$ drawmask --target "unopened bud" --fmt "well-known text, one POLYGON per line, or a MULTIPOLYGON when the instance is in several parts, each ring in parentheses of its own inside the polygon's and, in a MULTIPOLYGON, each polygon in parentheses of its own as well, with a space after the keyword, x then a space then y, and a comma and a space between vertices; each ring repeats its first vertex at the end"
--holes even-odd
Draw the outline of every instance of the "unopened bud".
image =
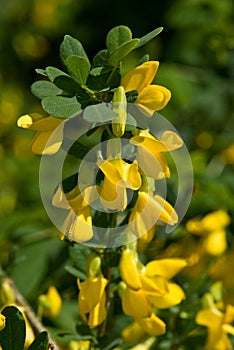
POLYGON ((112 129, 115 136, 120 137, 124 134, 125 130, 126 123, 127 117, 127 101, 124 88, 120 86, 115 90, 114 95, 112 100, 113 104, 113 108, 112 106, 113 111, 117 113, 118 117, 113 120, 112 124, 112 129))

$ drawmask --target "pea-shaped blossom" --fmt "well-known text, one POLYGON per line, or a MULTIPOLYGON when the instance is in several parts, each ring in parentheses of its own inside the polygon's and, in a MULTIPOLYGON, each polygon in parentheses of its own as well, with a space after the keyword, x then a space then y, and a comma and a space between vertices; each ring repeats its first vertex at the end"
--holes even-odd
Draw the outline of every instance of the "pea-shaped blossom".
POLYGON ((97 186, 89 186, 81 193, 77 185, 74 189, 69 192, 65 194, 59 185, 53 197, 52 203, 54 206, 68 210, 68 213, 65 219, 61 229, 62 232, 67 234, 68 238, 73 241, 80 242, 84 242, 90 240, 93 236, 92 220, 92 216, 90 204, 98 198, 97 186))
POLYGON ((78 286, 80 291, 79 293, 78 302, 79 312, 81 316, 84 320, 89 326, 91 328, 97 327, 99 325, 105 320, 106 316, 106 296, 105 289, 109 281, 100 274, 99 276, 94 276, 90 275, 85 281, 81 282, 78 279, 78 286))
POLYGON ((135 102, 138 105, 146 112, 148 116, 152 115, 154 111, 162 110, 166 106, 169 101, 171 97, 170 91, 166 88, 162 86, 158 85, 151 85, 155 77, 159 65, 159 61, 148 61, 138 66, 130 71, 122 78, 121 83, 125 90, 125 92, 128 92, 136 90, 138 92, 138 96, 135 102))
POLYGON ((122 297, 122 305, 124 313, 135 318, 135 319, 148 334, 155 335, 164 334, 166 326, 163 321, 154 314, 153 307, 162 308, 168 308, 181 302, 185 297, 183 290, 176 284, 169 281, 170 279, 187 265, 186 260, 177 258, 173 259, 161 259, 152 261, 145 266, 140 261, 136 252, 128 248, 122 252, 122 254, 119 267, 122 280, 121 285, 122 290, 120 293, 122 297))
POLYGON ((208 327, 208 335, 206 345, 206 350, 229 350, 233 349, 232 345, 229 339, 227 334, 230 334, 234 336, 234 328, 231 324, 234 320, 234 307, 231 305, 227 305, 225 312, 222 312, 214 306, 209 309, 204 309, 199 311, 196 316, 196 323, 204 326, 208 327))
POLYGON ((17 125, 22 128, 32 130, 37 132, 35 136, 32 141, 31 146, 32 152, 36 154, 43 154, 50 155, 56 153, 62 145, 63 137, 63 124, 64 120, 51 116, 44 118, 40 115, 36 113, 31 113, 33 114, 28 114, 21 117, 17 120, 17 125), (50 140, 50 138, 54 132, 53 136, 50 140))
POLYGON ((175 132, 168 130, 163 132, 159 140, 151 134, 150 134, 148 130, 141 130, 137 135, 133 136, 130 140, 130 144, 136 145, 137 149, 136 159, 138 164, 145 176, 151 177, 157 179, 167 178, 170 177, 170 171, 166 160, 163 154, 180 148, 183 144, 183 140, 175 132))
POLYGON ((158 195, 151 195, 150 193, 143 191, 139 191, 137 200, 129 218, 129 227, 134 234, 138 237, 142 236, 146 233, 159 221, 172 225, 176 224, 178 221, 178 217, 176 212, 170 203, 158 195))
POLYGON ((219 210, 208 214, 202 218, 194 218, 188 221, 186 225, 187 230, 192 233, 201 237, 201 241, 202 251, 211 255, 216 255, 214 256, 221 255, 225 251, 227 247, 226 236, 226 232, 225 228, 230 224, 230 217, 224 210, 219 210))
POLYGON ((126 209, 128 202, 127 193, 126 189, 128 188, 134 190, 140 189, 141 183, 141 176, 138 170, 138 166, 136 162, 130 163, 125 162, 122 158, 114 158, 113 159, 104 161, 105 160, 98 160, 98 165, 100 169, 104 175, 104 180, 100 192, 101 202, 103 206, 109 209, 114 210, 119 210, 123 211, 126 209))

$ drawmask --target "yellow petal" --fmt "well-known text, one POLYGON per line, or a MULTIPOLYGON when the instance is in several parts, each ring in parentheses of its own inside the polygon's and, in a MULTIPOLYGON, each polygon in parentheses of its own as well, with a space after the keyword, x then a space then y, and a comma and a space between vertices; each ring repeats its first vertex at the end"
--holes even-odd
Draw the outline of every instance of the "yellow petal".
POLYGON ((71 241, 80 242, 78 243, 84 242, 90 240, 93 236, 92 222, 91 209, 88 205, 87 207, 80 209, 76 211, 70 210, 70 211, 67 216, 62 227, 62 232, 66 232, 66 233, 68 237, 71 241))
POLYGON ((130 316, 137 318, 143 318, 148 317, 151 315, 152 309, 148 298, 141 290, 137 291, 132 290, 132 289, 127 287, 123 295, 122 300, 122 305, 124 313, 130 316))
POLYGON ((128 202, 126 189, 110 182, 108 178, 106 177, 105 176, 100 192, 100 200, 103 206, 111 210, 118 210, 123 211, 126 209, 128 202))
POLYGON ((145 148, 146 147, 138 147, 137 152, 136 158, 138 163, 138 165, 144 175, 151 178, 158 179, 169 178, 170 176, 170 171, 166 160, 163 155, 162 156, 159 152, 156 156, 145 148))
POLYGON ((229 216, 225 211, 219 210, 214 212, 213 212, 206 215, 201 221, 204 230, 209 231, 217 230, 225 227, 229 224, 231 220, 229 216))
POLYGON ((165 278, 161 277, 162 276, 157 276, 150 278, 147 276, 143 274, 140 275, 140 279, 142 286, 142 291, 148 295, 153 296, 161 296, 167 293, 168 293, 168 284, 165 278))
POLYGON ((61 146, 63 141, 63 125, 60 126, 62 127, 58 127, 55 132, 55 130, 54 129, 49 131, 39 132, 37 133, 32 141, 31 148, 33 153, 38 154, 44 154, 48 155, 53 154, 57 152, 61 146))
POLYGON ((54 286, 50 286, 48 291, 46 295, 48 302, 49 308, 44 310, 44 312, 45 316, 53 318, 57 317, 58 313, 59 314, 62 304, 62 300, 57 290, 54 286))
POLYGON ((140 93, 135 103, 155 111, 158 111, 162 109, 166 106, 169 101, 171 97, 171 92, 166 88, 162 86, 158 85, 152 85, 145 87, 140 93))
POLYGON ((82 282, 81 283, 78 279, 78 286, 80 290, 79 294, 79 298, 81 298, 83 303, 84 299, 87 305, 87 309, 86 313, 88 313, 99 303, 105 292, 105 289, 108 282, 108 280, 101 275, 97 277, 90 276, 86 281, 82 282))
POLYGON ((155 194, 154 199, 157 204, 157 207, 160 207, 161 211, 159 218, 159 220, 160 220, 171 225, 173 225, 177 223, 178 222, 178 218, 177 214, 174 209, 170 204, 169 202, 168 202, 160 196, 155 194))
POLYGON ((123 338, 124 342, 131 343, 137 342, 138 341, 144 336, 145 332, 139 324, 139 323, 135 321, 126 327, 125 327, 121 333, 121 337, 123 338))
POLYGON ((154 314, 153 313, 149 316, 151 317, 143 318, 139 318, 136 320, 145 332, 146 332, 151 335, 156 336, 164 334, 166 330, 166 324, 159 318, 154 314))
POLYGON ((159 275, 164 277, 167 279, 169 279, 173 277, 178 273, 184 268, 188 265, 185 259, 179 258, 169 258, 167 259, 162 259, 154 260, 150 262, 146 265, 146 275, 150 277, 151 276, 159 275))
POLYGON ((33 114, 29 114, 21 116, 17 121, 17 126, 22 128, 34 130, 37 130, 33 125, 36 121, 41 119, 43 118, 40 114, 36 113, 31 113, 33 114))
POLYGON ((227 305, 226 310, 224 317, 224 321, 222 322, 227 323, 232 323, 234 320, 234 306, 230 305, 227 305))
POLYGON ((184 298, 185 300, 185 295, 182 289, 177 284, 173 283, 168 283, 169 291, 167 294, 160 296, 152 296, 150 299, 154 306, 160 309, 169 308, 180 303, 184 298))
POLYGON ((199 311, 196 316, 196 318, 195 320, 197 324, 206 326, 209 328, 214 328, 221 327, 221 326, 223 315, 219 310, 215 309, 206 309, 199 311))
POLYGON ((136 253, 132 250, 127 248, 128 249, 124 249, 121 255, 119 266, 121 278, 128 286, 134 290, 139 290, 142 286, 139 274, 141 274, 140 273, 137 268, 137 257, 136 253))
POLYGON ((226 333, 230 334, 234 336, 234 327, 228 324, 224 324, 223 323, 222 328, 225 332, 226 333))
POLYGON ((134 136, 130 139, 130 143, 135 145, 139 147, 144 147, 151 153, 155 155, 156 158, 159 152, 167 152, 168 150, 164 143, 157 139, 153 137, 151 136, 153 135, 147 136, 141 136, 141 133, 140 135, 134 136))
POLYGON ((94 328, 100 325, 105 320, 107 315, 106 308, 106 295, 104 292, 100 300, 96 305, 90 312, 89 318, 88 320, 88 324, 90 328, 94 328))
POLYGON ((159 65, 159 61, 148 61, 139 66, 138 66, 129 72, 122 78, 121 83, 121 84, 124 88, 126 92, 133 90, 138 90, 136 91, 140 92, 147 86, 151 84, 156 74, 159 65))
POLYGON ((121 187, 128 188, 135 190, 139 189, 141 185, 141 177, 138 171, 138 167, 136 163, 134 162, 130 164, 126 162, 122 159, 121 158, 117 158, 109 161, 99 161, 98 164, 99 167, 110 182, 121 187))
POLYGON ((226 233, 225 230, 221 229, 219 230, 213 231, 212 233, 208 234, 204 241, 205 247, 206 250, 208 254, 215 255, 215 256, 223 254, 227 247, 226 237, 226 233))
POLYGON ((161 142, 163 142, 164 143, 166 147, 169 151, 177 149, 183 146, 183 141, 179 136, 179 135, 172 131, 168 130, 166 131, 164 131, 160 138, 161 142))
POLYGON ((142 191, 138 191, 138 198, 129 218, 129 227, 132 232, 139 237, 144 234, 154 226, 156 222, 157 218, 156 216, 155 218, 155 212, 153 206, 149 201, 149 197, 148 194, 142 191))

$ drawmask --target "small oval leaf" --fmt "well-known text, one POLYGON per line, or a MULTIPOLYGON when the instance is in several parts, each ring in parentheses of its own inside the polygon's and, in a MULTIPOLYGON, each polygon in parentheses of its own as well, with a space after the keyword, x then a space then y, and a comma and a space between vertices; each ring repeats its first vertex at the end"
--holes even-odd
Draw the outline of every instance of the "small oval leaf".
POLYGON ((3 309, 2 313, 6 318, 6 323, 5 327, 1 330, 0 335, 0 344, 2 348, 2 350, 23 350, 25 341, 26 329, 25 322, 22 314, 19 309, 13 306, 8 306, 3 309))
POLYGON ((141 38, 140 39, 139 44, 138 42, 137 48, 138 48, 144 45, 154 38, 159 34, 162 32, 163 28, 164 27, 159 27, 147 34, 141 38))
POLYGON ((123 44, 117 49, 112 53, 109 59, 109 65, 116 67, 121 60, 128 54, 133 50, 135 49, 140 40, 141 39, 133 39, 123 44))
POLYGON ((93 123, 97 123, 110 121, 116 118, 117 118, 118 114, 114 112, 111 108, 108 108, 105 104, 101 103, 103 104, 98 104, 86 107, 83 114, 83 118, 87 121, 93 123))
POLYGON ((48 335, 46 331, 43 331, 38 335, 30 345, 27 350, 48 350, 49 340, 48 335))
POLYGON ((52 97, 47 97, 42 100, 42 106, 45 111, 51 115, 60 118, 65 119, 70 117, 77 112, 81 111, 81 106, 76 97, 55 96, 50 96, 52 97))
POLYGON ((34 95, 40 99, 42 99, 49 96, 54 96, 58 95, 62 93, 62 90, 60 89, 55 85, 51 82, 44 80, 34 82, 31 86, 31 91, 34 95))
POLYGON ((85 58, 88 60, 88 57, 80 41, 74 38, 69 35, 65 35, 64 38, 64 39, 60 46, 60 57, 65 66, 66 64, 66 59, 68 56, 75 55, 85 58))
POLYGON ((123 25, 119 25, 121 26, 117 26, 110 30, 108 34, 107 33, 106 44, 107 48, 110 53, 111 54, 123 44, 126 42, 130 41, 132 38, 132 34, 131 30, 127 27, 123 25))
POLYGON ((90 65, 89 61, 85 58, 74 55, 70 55, 72 56, 67 57, 66 61, 66 65, 69 71, 72 75, 76 77, 81 85, 85 85, 89 74, 90 69, 90 65))

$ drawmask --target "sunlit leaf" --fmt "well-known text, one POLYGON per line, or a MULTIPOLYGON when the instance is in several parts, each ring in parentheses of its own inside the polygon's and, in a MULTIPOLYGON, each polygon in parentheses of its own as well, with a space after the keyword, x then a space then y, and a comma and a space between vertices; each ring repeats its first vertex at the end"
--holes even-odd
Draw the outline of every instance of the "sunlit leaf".
POLYGON ((108 62, 110 66, 116 67, 121 60, 126 56, 134 49, 135 49, 140 40, 141 39, 133 39, 123 44, 112 53, 110 57, 108 62))
POLYGON ((88 59, 88 57, 80 41, 74 38, 69 35, 65 35, 64 38, 64 39, 60 46, 60 57, 65 66, 66 64, 66 59, 68 56, 75 55, 88 59))
POLYGON ((92 123, 105 122, 110 121, 116 118, 117 118, 118 114, 103 104, 99 104, 95 105, 86 107, 83 114, 83 118, 87 121, 92 123))
POLYGON ((144 45, 157 36, 157 35, 161 33, 163 29, 163 27, 159 27, 157 28, 144 36, 141 38, 140 39, 139 44, 138 42, 137 48, 138 48, 144 45))
POLYGON ((62 93, 62 90, 60 89, 55 85, 51 82, 42 80, 34 82, 31 86, 31 90, 34 95, 40 99, 42 99, 49 96, 54 96, 58 95, 62 93))
POLYGON ((76 97, 55 96, 49 96, 51 97, 47 97, 42 100, 42 106, 45 111, 51 115, 60 118, 64 119, 68 118, 77 112, 81 111, 81 106, 76 97))
POLYGON ((83 57, 81 57, 74 55, 70 55, 72 56, 68 56, 66 60, 66 65, 70 73, 76 77, 81 85, 85 85, 89 74, 90 66, 89 60, 83 57))
POLYGON ((132 35, 131 31, 128 27, 121 25, 116 27, 115 27, 109 31, 108 35, 107 33, 106 44, 107 48, 110 53, 111 54, 123 44, 126 42, 130 41, 132 39, 132 35))

